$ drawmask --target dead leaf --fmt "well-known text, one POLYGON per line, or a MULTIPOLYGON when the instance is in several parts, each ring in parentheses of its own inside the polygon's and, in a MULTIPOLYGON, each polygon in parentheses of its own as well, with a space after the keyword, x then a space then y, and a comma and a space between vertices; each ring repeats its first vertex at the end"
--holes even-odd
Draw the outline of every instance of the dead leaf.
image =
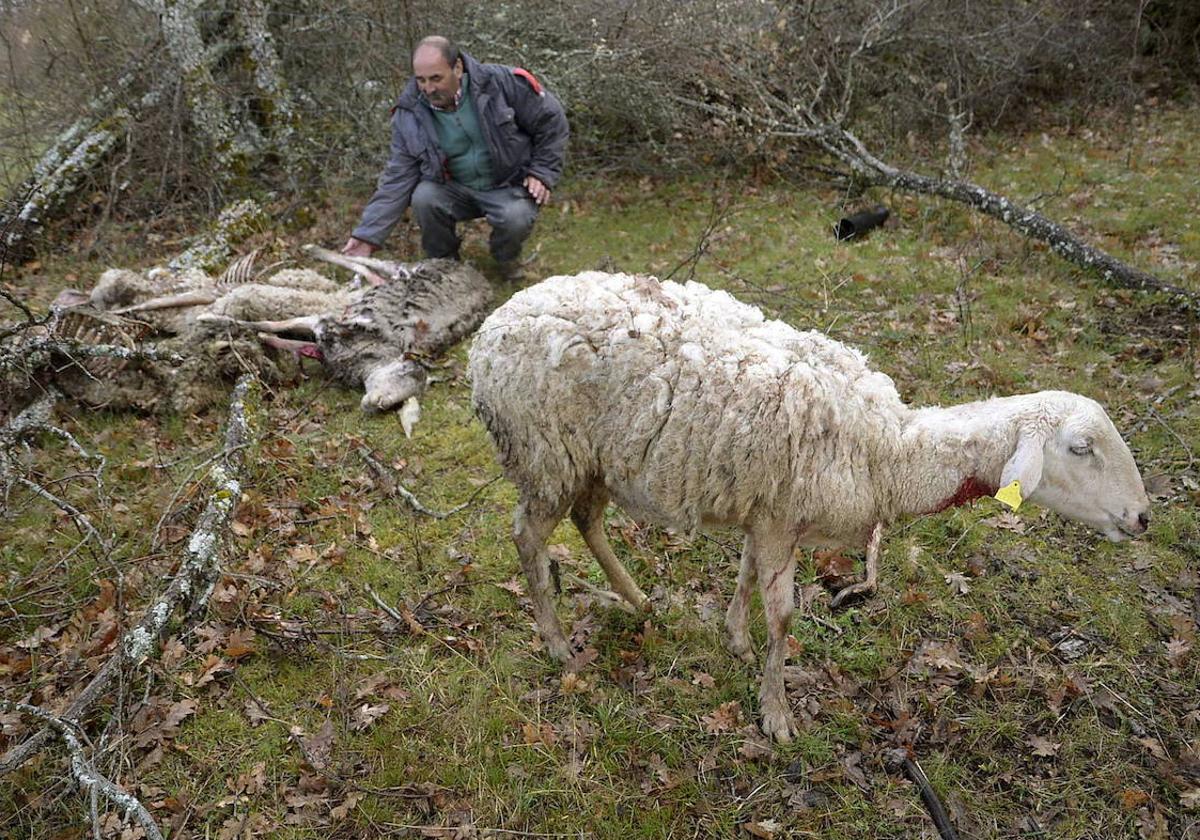
POLYGON ((238 659, 252 654, 257 650, 253 644, 256 634, 254 630, 248 627, 234 630, 229 636, 223 653, 231 659, 238 659))
POLYGON ((332 820, 337 821, 344 819, 357 805, 361 801, 365 798, 365 794, 358 792, 351 792, 340 805, 334 807, 330 812, 330 816, 332 820))
POLYGON ((845 555, 839 550, 816 550, 813 555, 816 573, 818 577, 827 582, 836 582, 853 575, 854 571, 854 559, 845 555))
POLYGON ((563 666, 565 671, 572 673, 577 673, 581 671, 596 660, 599 656, 599 652, 595 647, 587 646, 572 656, 563 666))
POLYGON ((954 572, 944 576, 946 583, 950 586, 952 594, 956 596, 962 596, 968 594, 971 590, 965 575, 959 572, 954 572))
POLYGON ((305 737, 303 731, 296 727, 292 727, 291 732, 298 740, 305 759, 310 766, 317 770, 321 770, 327 767, 332 753, 335 735, 334 727, 331 720, 327 719, 319 730, 312 737, 305 737))
POLYGON ((1054 757, 1061 747, 1061 743, 1056 743, 1042 736, 1035 735, 1028 737, 1026 743, 1033 748, 1033 755, 1040 757, 1054 757))
POLYGON ((998 529, 1011 531, 1019 534, 1023 534, 1026 528, 1025 523, 1018 514, 1010 510, 1004 510, 994 516, 981 520, 981 524, 988 525, 998 529))
POLYGON ((739 700, 722 704, 710 714, 702 717, 701 721, 704 726, 705 731, 711 734, 716 734, 737 729, 741 724, 742 718, 739 700))
POLYGON ((1139 789, 1126 789, 1121 792, 1120 799, 1122 808, 1128 811, 1132 811, 1144 805, 1149 799, 1149 794, 1139 789))
POLYGON ((573 671, 566 671, 560 679, 560 686, 562 691, 565 695, 580 693, 587 690, 588 686, 587 682, 581 678, 577 672, 573 671))
POLYGON ((237 781, 238 789, 248 794, 255 795, 259 794, 265 791, 267 786, 267 780, 265 770, 266 762, 259 762, 254 765, 249 773, 239 775, 237 781))
POLYGON ((742 828, 751 835, 766 840, 772 840, 783 826, 776 820, 768 819, 762 821, 743 823, 742 828))
POLYGON ((771 744, 754 724, 741 728, 739 734, 745 739, 739 748, 739 754, 746 759, 753 761, 771 758, 775 754, 771 744))
POLYGON ((521 726, 524 743, 528 745, 535 745, 539 744, 549 747, 558 741, 557 734, 549 723, 544 722, 539 725, 528 722, 521 726))
POLYGON ((372 705, 364 703, 354 711, 353 716, 355 723, 354 728, 357 730, 363 730, 369 727, 390 710, 390 704, 384 704, 372 705))
POLYGON ((174 671, 177 665, 186 657, 188 652, 186 648, 177 636, 171 636, 163 644, 159 662, 164 669, 169 672, 174 671))
POLYGON ((1135 740, 1145 748, 1151 755, 1160 760, 1168 760, 1168 755, 1164 747, 1157 739, 1148 737, 1140 737, 1135 740))
POLYGON ((213 682, 218 674, 231 671, 231 666, 222 658, 215 655, 209 655, 203 664, 200 671, 193 684, 198 688, 213 682))
POLYGON ((525 597, 526 593, 524 586, 515 576, 506 581, 495 584, 498 588, 509 592, 519 598, 525 597))
POLYGON ((641 785, 643 792, 648 794, 656 790, 669 790, 676 786, 677 782, 670 773, 664 759, 659 754, 653 753, 647 760, 647 769, 653 771, 657 783, 648 779, 643 781, 641 785))
POLYGON ((1179 637, 1174 637, 1165 643, 1168 659, 1173 666, 1180 667, 1186 659, 1192 648, 1191 643, 1186 639, 1179 637))
POLYGON ((715 680, 712 676, 705 672, 700 671, 695 673, 692 680, 693 684, 706 689, 711 689, 715 687, 715 680))
POLYGON ((196 652, 203 654, 210 654, 224 645, 227 634, 225 628, 211 624, 201 624, 195 628, 194 633, 200 640, 194 647, 196 652))
POLYGON ((269 713, 254 699, 250 698, 245 701, 244 707, 244 711, 252 727, 257 726, 264 722, 272 719, 269 713))
POLYGON ((1189 810, 1195 810, 1200 809, 1200 788, 1192 788, 1180 792, 1180 802, 1183 807, 1189 810))
POLYGON ((851 781, 863 791, 870 791, 870 785, 861 766, 863 755, 860 751, 856 751, 846 755, 841 761, 842 769, 845 777, 851 781))

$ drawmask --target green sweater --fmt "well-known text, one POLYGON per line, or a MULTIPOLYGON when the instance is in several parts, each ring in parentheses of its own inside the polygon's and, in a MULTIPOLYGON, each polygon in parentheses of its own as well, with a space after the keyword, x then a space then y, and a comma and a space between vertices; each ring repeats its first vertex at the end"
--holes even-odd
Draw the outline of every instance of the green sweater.
POLYGON ((469 76, 462 76, 462 94, 457 110, 451 111, 432 109, 440 146, 447 158, 449 170, 454 181, 476 190, 488 190, 494 186, 492 163, 488 149, 480 127, 473 99, 469 87, 469 76))

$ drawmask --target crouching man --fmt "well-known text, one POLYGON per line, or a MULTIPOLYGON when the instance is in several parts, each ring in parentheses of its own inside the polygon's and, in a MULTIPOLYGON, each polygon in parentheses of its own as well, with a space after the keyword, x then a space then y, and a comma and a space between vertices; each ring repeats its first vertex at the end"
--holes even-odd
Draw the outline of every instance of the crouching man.
POLYGON ((393 109, 390 157, 360 221, 342 250, 347 255, 370 256, 385 241, 410 205, 421 231, 422 247, 429 258, 458 258, 460 242, 455 226, 461 221, 485 216, 491 227, 490 249, 505 280, 522 279, 519 256, 541 206, 547 202, 561 174, 569 129, 561 103, 526 70, 493 64, 480 64, 443 36, 431 36, 422 40, 412 55, 413 75, 393 109))

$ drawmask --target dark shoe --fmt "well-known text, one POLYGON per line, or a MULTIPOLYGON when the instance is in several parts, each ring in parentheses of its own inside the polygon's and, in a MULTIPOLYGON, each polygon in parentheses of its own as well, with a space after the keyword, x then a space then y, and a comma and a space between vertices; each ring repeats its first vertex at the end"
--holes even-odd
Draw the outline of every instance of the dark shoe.
POLYGON ((525 270, 519 260, 512 260, 497 263, 498 272, 501 280, 507 283, 514 283, 523 281, 526 277, 525 270))

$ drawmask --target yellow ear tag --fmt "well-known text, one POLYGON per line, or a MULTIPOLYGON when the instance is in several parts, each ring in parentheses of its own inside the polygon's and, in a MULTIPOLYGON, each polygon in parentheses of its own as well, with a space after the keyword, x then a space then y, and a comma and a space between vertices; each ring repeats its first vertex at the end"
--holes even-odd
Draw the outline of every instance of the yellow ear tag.
POLYGON ((1018 509, 1023 502, 1023 498, 1020 489, 1020 484, 1019 480, 1013 480, 1010 484, 1000 489, 996 492, 994 497, 1002 503, 1008 506, 1014 511, 1018 509))

